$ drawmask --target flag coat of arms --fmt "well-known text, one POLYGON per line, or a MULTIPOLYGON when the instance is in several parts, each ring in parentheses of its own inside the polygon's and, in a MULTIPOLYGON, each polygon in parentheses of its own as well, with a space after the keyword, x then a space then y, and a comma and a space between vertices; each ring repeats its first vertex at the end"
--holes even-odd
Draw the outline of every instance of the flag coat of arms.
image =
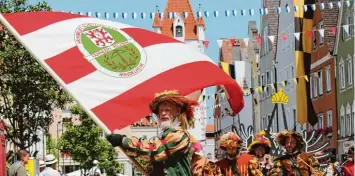
POLYGON ((26 12, 23 13, 0 14, 0 20, 8 29, 66 91, 72 95, 88 114, 105 132, 109 133, 117 129, 121 129, 141 119, 150 113, 148 105, 157 93, 167 90, 178 90, 181 94, 185 95, 204 88, 215 85, 223 85, 227 91, 228 99, 235 115, 244 107, 243 92, 236 82, 221 70, 209 57, 193 48, 172 38, 143 29, 120 23, 74 14, 59 12, 26 12))

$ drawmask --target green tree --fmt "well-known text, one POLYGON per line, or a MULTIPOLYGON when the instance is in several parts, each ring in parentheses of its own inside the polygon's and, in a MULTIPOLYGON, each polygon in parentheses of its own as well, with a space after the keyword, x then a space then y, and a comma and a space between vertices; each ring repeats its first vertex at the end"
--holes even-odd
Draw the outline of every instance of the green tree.
POLYGON ((56 158, 59 158, 58 148, 57 146, 57 142, 49 135, 47 135, 46 138, 46 153, 47 155, 50 154, 54 155, 56 158))
POLYGON ((86 170, 90 169, 94 160, 98 160, 100 163, 100 168, 105 170, 108 175, 112 175, 116 173, 120 173, 122 171, 123 167, 116 161, 117 153, 110 143, 107 142, 103 135, 103 132, 88 116, 79 106, 74 106, 70 109, 74 115, 78 115, 80 119, 80 124, 78 125, 70 123, 65 124, 65 131, 58 141, 58 146, 62 152, 68 152, 73 159, 75 161, 80 163, 82 168, 86 170))
MULTIPOLYGON (((71 102, 71 98, 64 92, 56 82, 38 63, 13 36, 8 30, 3 27, 0 22, 0 97, 0 116, 9 121, 10 125, 6 130, 6 137, 14 143, 18 148, 25 149, 40 140, 36 133, 40 127, 48 132, 48 127, 52 122, 52 114, 51 112, 53 108, 63 108, 64 105, 71 102)), ((34 5, 28 4, 27 0, 0 0, 0 12, 5 13, 39 11, 46 11, 51 10, 46 2, 40 2, 34 5)))

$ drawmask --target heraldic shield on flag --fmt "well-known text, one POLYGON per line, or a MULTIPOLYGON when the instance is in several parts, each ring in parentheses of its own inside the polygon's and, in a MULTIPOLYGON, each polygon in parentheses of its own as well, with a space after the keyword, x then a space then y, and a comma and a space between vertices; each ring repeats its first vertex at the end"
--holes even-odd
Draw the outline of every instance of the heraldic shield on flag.
POLYGON ((137 42, 124 32, 116 28, 100 24, 88 23, 90 24, 83 24, 78 27, 75 32, 75 42, 80 50, 84 55, 85 58, 97 69, 103 73, 110 76, 115 77, 124 78, 131 77, 137 74, 143 70, 146 64, 147 59, 146 54, 144 50, 137 42))

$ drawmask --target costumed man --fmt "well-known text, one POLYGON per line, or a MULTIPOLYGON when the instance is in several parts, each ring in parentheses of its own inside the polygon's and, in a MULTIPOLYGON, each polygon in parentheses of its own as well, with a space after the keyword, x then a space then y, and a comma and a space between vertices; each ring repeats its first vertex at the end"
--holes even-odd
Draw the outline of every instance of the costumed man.
POLYGON ((241 176, 245 176, 249 174, 261 176, 263 174, 256 168, 257 166, 249 163, 251 162, 249 161, 253 160, 253 156, 249 154, 245 153, 241 154, 240 151, 242 148, 242 143, 243 143, 242 139, 233 132, 228 132, 222 136, 219 142, 219 146, 222 150, 226 151, 226 158, 220 160, 216 163, 217 167, 215 172, 215 176, 219 174, 220 171, 223 176, 234 176, 236 175, 241 176))
POLYGON ((276 140, 278 144, 286 149, 286 154, 282 156, 275 159, 274 162, 274 167, 270 170, 270 175, 274 176, 278 176, 280 174, 286 176, 307 176, 312 175, 323 176, 323 174, 320 170, 320 166, 318 161, 313 154, 300 151, 305 147, 305 143, 301 135, 294 131, 284 131, 276 134, 276 140))
POLYGON ((191 160, 192 159, 194 142, 187 130, 194 127, 194 107, 198 105, 198 102, 189 99, 183 96, 176 91, 164 91, 164 92, 157 94, 154 100, 149 105, 150 109, 158 118, 158 125, 162 130, 162 134, 158 137, 154 137, 149 140, 145 138, 127 137, 124 135, 116 134, 108 135, 107 138, 110 143, 114 146, 121 146, 125 151, 127 155, 134 157, 139 157, 151 164, 152 168, 149 175, 160 176, 166 175, 183 176, 193 176, 191 160))
POLYGON ((353 146, 348 149, 347 158, 347 162, 346 160, 342 167, 343 168, 342 171, 342 176, 354 176, 354 168, 355 170, 354 165, 354 146, 353 146))
MULTIPOLYGON (((263 130, 256 134, 254 140, 248 147, 248 152, 249 154, 254 156, 254 159, 250 161, 250 164, 253 164, 255 169, 256 168, 264 174, 262 175, 267 175, 270 171, 273 166, 272 158, 269 154, 271 146, 269 139, 265 136, 266 134, 264 130, 263 130)), ((251 170, 249 171, 253 172, 255 171, 251 170)))

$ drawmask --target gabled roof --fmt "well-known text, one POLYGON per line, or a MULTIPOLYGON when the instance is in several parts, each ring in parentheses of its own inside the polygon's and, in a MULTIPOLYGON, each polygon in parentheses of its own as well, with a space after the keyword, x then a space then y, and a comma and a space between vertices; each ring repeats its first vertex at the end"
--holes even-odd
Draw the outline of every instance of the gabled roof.
POLYGON ((185 25, 185 39, 188 40, 197 40, 198 38, 196 29, 197 25, 203 25, 204 27, 204 21, 202 17, 197 19, 194 17, 194 13, 193 11, 189 0, 168 0, 167 3, 162 19, 160 19, 158 13, 156 13, 153 24, 153 27, 161 27, 161 33, 168 36, 172 37, 173 35, 173 26, 174 18, 169 19, 168 13, 171 12, 181 16, 184 21, 185 25), (187 12, 187 18, 184 18, 183 13, 183 12, 187 12))
POLYGON ((236 46, 240 46, 241 51, 241 55, 242 59, 247 59, 248 55, 248 47, 245 43, 243 39, 232 39, 236 41, 235 42, 233 46, 232 45, 231 39, 222 39, 222 45, 220 51, 220 61, 230 63, 228 64, 233 64, 233 47, 236 46))

